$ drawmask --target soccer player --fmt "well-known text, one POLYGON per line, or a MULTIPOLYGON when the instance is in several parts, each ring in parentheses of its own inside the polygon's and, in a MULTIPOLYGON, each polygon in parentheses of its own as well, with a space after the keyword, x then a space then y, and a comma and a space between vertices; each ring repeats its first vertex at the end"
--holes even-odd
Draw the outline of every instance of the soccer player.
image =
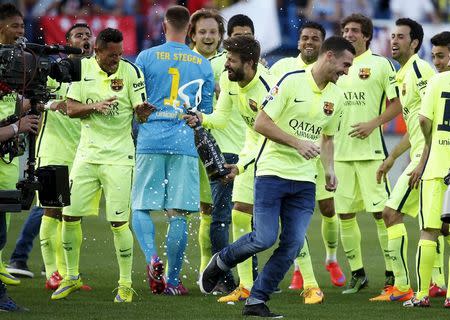
MULTIPOLYGON (((18 121, 14 123, 4 127, 0 127, 0 142, 5 141, 14 137, 20 133, 30 132, 36 135, 38 130, 39 117, 35 115, 28 115, 23 117, 18 121)), ((5 284, 0 278, 0 311, 7 312, 26 311, 27 309, 22 307, 18 305, 8 296, 5 284)), ((4 250, 3 249, 6 243, 7 235, 7 229, 6 212, 0 212, 0 250, 4 250)), ((0 6, 0 9, 5 9, 5 6, 0 6)), ((2 103, 0 103, 0 107, 3 107, 2 103)), ((4 190, 2 187, 0 190, 4 190)))
MULTIPOLYGON (((432 274, 432 284, 429 290, 429 296, 432 297, 445 296, 447 293, 447 287, 445 283, 444 268, 444 251, 445 247, 444 236, 450 245, 449 226, 447 223, 443 223, 441 234, 438 238, 437 254, 432 274)), ((447 71, 450 71, 449 61, 450 63, 450 32, 444 31, 432 37, 431 40, 432 47, 431 52, 432 61, 434 65, 439 73, 447 71)))
POLYGON ((201 97, 198 107, 202 112, 211 113, 214 90, 214 78, 210 63, 206 58, 192 51, 184 42, 189 26, 189 12, 183 6, 173 6, 167 10, 164 20, 164 26, 167 42, 163 45, 151 48, 140 53, 136 62, 142 69, 145 76, 148 96, 148 101, 158 109, 144 124, 140 125, 137 141, 137 152, 136 171, 133 187, 133 228, 147 262, 147 272, 151 291, 156 294, 179 295, 187 294, 187 289, 182 285, 179 275, 181 271, 187 240, 187 215, 199 210, 199 184, 198 155, 194 143, 194 133, 181 117, 184 112, 183 105, 195 106, 196 96, 201 97), (150 212, 165 210, 168 218, 168 226, 166 242, 168 263, 167 278, 167 288, 163 274, 163 264, 157 254, 154 238, 154 227, 150 212), (181 87, 190 100, 184 102, 180 93, 181 87))
POLYGON ((392 57, 399 63, 401 67, 396 76, 397 84, 401 91, 400 98, 403 111, 403 116, 407 126, 407 132, 392 152, 383 162, 377 171, 377 180, 379 184, 386 179, 386 175, 398 157, 410 148, 409 156, 411 160, 409 164, 398 179, 386 203, 382 215, 388 232, 388 247, 395 279, 395 283, 391 286, 385 287, 380 295, 369 300, 374 301, 405 301, 411 299, 414 294, 410 286, 407 249, 408 243, 408 235, 403 221, 405 215, 416 217, 418 213, 419 193, 410 183, 410 177, 421 174, 423 167, 419 164, 424 144, 424 140, 419 125, 419 113, 422 103, 422 98, 429 80, 435 73, 432 67, 425 61, 419 58, 417 54, 422 44, 423 38, 423 27, 415 21, 408 18, 401 18, 396 21, 396 27, 391 36, 392 57))
MULTIPOLYGON (((322 236, 326 250, 326 268, 330 273, 332 283, 337 286, 343 286, 345 283, 345 277, 337 261, 336 255, 338 243, 338 236, 339 222, 334 210, 334 194, 326 190, 324 181, 323 170, 318 161, 318 175, 316 197, 322 216, 322 236)), ((298 47, 300 54, 296 57, 285 58, 278 61, 270 69, 271 73, 279 77, 291 71, 303 69, 312 64, 317 60, 320 48, 325 39, 326 33, 322 25, 315 22, 306 22, 301 26, 298 47)), ((320 289, 314 274, 307 238, 298 258, 295 261, 295 267, 293 276, 289 288, 299 290, 304 288, 303 294, 305 298, 305 303, 309 304, 320 303, 323 299, 323 294, 320 289)))
MULTIPOLYGON (((213 220, 211 224, 212 231, 211 232, 212 239, 214 238, 213 233, 217 230, 215 226, 220 225, 220 230, 227 234, 227 242, 223 241, 220 245, 215 245, 212 240, 212 254, 218 252, 228 244, 228 226, 231 220, 232 226, 232 234, 234 240, 251 231, 252 225, 252 210, 245 212, 233 209, 232 198, 232 193, 233 181, 226 184, 229 189, 227 213, 228 215, 227 223, 222 222, 217 219, 215 212, 220 211, 224 213, 226 212, 219 209, 225 205, 214 206, 212 213, 213 220), (224 231, 223 225, 227 225, 224 231)), ((250 260, 243 262, 237 266, 237 270, 240 282, 238 287, 234 286, 234 280, 229 276, 233 273, 229 272, 223 281, 219 282, 218 290, 222 282, 229 287, 234 287, 229 296, 220 297, 219 302, 228 302, 228 299, 236 300, 242 292, 241 288, 246 288, 250 289, 257 274, 257 259, 256 255, 250 260), (230 284, 230 278, 233 282, 230 284)), ((243 148, 246 137, 246 125, 239 112, 234 111, 228 117, 226 127, 219 129, 211 129, 211 132, 216 135, 227 132, 230 140, 226 147, 234 152, 240 153, 243 148)), ((247 16, 242 14, 238 14, 231 17, 227 24, 227 33, 228 37, 240 35, 247 35, 254 36, 254 26, 253 21, 247 16)), ((211 64, 216 78, 216 93, 221 90, 220 85, 227 87, 231 84, 227 76, 225 65, 227 58, 227 50, 224 50, 210 59, 211 64)), ((234 106, 234 110, 237 110, 238 99, 230 99, 234 106)), ((214 184, 221 185, 220 181, 215 181, 210 184, 214 184)), ((260 64, 257 66, 261 70, 266 68, 260 64)), ((237 162, 232 162, 227 159, 227 163, 232 164, 237 162)), ((223 145, 220 150, 224 150, 223 145)))
POLYGON ((67 112, 70 117, 81 118, 81 136, 70 176, 72 181, 71 198, 71 205, 63 209, 62 237, 65 259, 67 265, 66 274, 59 287, 51 296, 52 300, 65 298, 71 293, 81 288, 82 282, 79 272, 79 259, 82 239, 81 218, 90 215, 98 215, 100 198, 102 192, 106 201, 106 217, 111 225, 120 274, 118 290, 113 302, 132 302, 133 291, 131 287, 132 281, 133 236, 129 226, 131 187, 135 153, 131 132, 131 124, 134 112, 141 121, 145 121, 151 111, 151 107, 146 101, 144 77, 140 69, 130 62, 121 58, 123 53, 123 35, 118 29, 106 28, 99 33, 95 42, 95 57, 82 59, 82 80, 71 84, 67 93, 67 112))
MULTIPOLYGON (((444 177, 450 173, 450 85, 450 73, 446 71, 436 75, 429 80, 419 114, 420 126, 425 140, 425 144, 420 162, 424 169, 422 176, 418 175, 412 176, 411 184, 416 187, 420 184, 419 208, 420 238, 418 245, 417 260, 417 271, 418 289, 415 296, 408 301, 404 302, 404 306, 411 307, 430 307, 430 302, 428 296, 433 266, 436 258, 437 239, 442 227, 441 215, 443 207, 444 195, 448 187, 444 182, 444 177)), ((450 307, 450 299, 448 291, 444 304, 445 309, 450 307)))
MULTIPOLYGON (((218 180, 209 182, 203 163, 199 162, 200 182, 200 224, 198 234, 198 238, 200 250, 200 272, 205 268, 213 253, 217 252, 228 244, 229 225, 231 221, 231 195, 234 183, 223 184, 218 180)), ((210 60, 214 75, 216 95, 213 100, 213 109, 216 103, 216 97, 219 92, 218 83, 224 68, 223 59, 225 52, 217 52, 225 33, 224 20, 218 11, 210 9, 199 9, 191 17, 191 29, 189 35, 193 45, 193 51, 202 55, 210 60)), ((218 144, 227 162, 233 164, 237 162, 239 153, 242 148, 245 137, 245 124, 237 113, 233 113, 229 119, 230 125, 221 130, 212 130, 211 132, 218 144)), ((231 271, 217 289, 228 293, 236 289, 231 271)))
POLYGON ((344 38, 352 43, 356 51, 356 57, 348 75, 340 78, 338 84, 345 94, 345 108, 338 133, 336 134, 335 165, 337 178, 342 182, 335 195, 335 207, 340 219, 340 231, 343 248, 350 266, 352 276, 344 293, 346 294, 355 293, 367 285, 367 278, 364 270, 361 251, 361 234, 356 218, 356 213, 363 211, 372 213, 375 219, 379 241, 384 256, 385 266, 385 285, 393 285, 394 278, 387 246, 388 242, 386 227, 382 218, 381 212, 389 194, 389 187, 386 181, 377 185, 376 176, 376 171, 387 155, 381 130, 381 125, 392 119, 401 112, 401 108, 395 77, 395 70, 391 62, 385 58, 372 53, 369 46, 373 33, 373 27, 371 19, 361 14, 353 14, 343 19, 341 23, 344 38), (386 109, 386 98, 390 100, 390 106, 386 109))
MULTIPOLYGON (((240 174, 234 182, 232 200, 234 204, 232 212, 233 218, 233 240, 235 241, 252 230, 251 221, 253 213, 253 199, 254 165, 253 160, 256 156, 258 140, 260 136, 253 128, 254 121, 261 106, 260 104, 268 94, 270 88, 275 85, 275 79, 267 73, 267 69, 258 63, 260 55, 260 46, 258 41, 254 39, 253 35, 241 35, 231 37, 224 41, 224 48, 227 52, 227 59, 225 63, 225 72, 221 75, 220 84, 221 92, 214 112, 210 115, 199 115, 204 127, 221 129, 229 126, 229 118, 233 113, 237 113, 247 125, 246 131, 245 146, 239 155, 239 161, 237 165, 240 174)), ((240 281, 239 286, 230 294, 218 299, 218 302, 236 302, 244 300, 249 297, 250 291, 253 285, 252 259, 248 259, 237 265, 237 269, 240 281)))
MULTIPOLYGON (((4 4, 0 6, 0 44, 7 45, 12 45, 20 37, 24 35, 24 25, 22 13, 12 4, 4 4)), ((11 162, 8 158, 0 159, 0 190, 11 190, 16 189, 16 184, 19 179, 19 158, 15 157, 11 162)), ((15 113, 17 94, 10 94, 4 96, 0 101, 0 119, 3 119, 15 113)), ((7 285, 20 285, 20 280, 9 273, 1 259, 2 250, 0 250, 0 280, 7 285)), ((8 212, 6 215, 6 224, 8 230, 11 216, 8 212)))
MULTIPOLYGON (((317 62, 310 68, 289 73, 281 78, 262 104, 262 110, 258 113, 254 126, 255 130, 263 136, 255 162, 254 209, 254 230, 214 255, 200 277, 201 292, 210 293, 223 273, 254 254, 270 248, 278 239, 278 223, 281 218, 281 232, 279 245, 257 277, 243 311, 243 315, 249 315, 265 317, 281 317, 271 312, 265 303, 277 287, 302 247, 305 236, 315 205, 315 179, 317 172, 316 158, 320 153, 325 172, 327 189, 331 191, 336 188, 337 182, 333 166, 333 136, 337 129, 344 100, 343 93, 335 84, 340 76, 347 73, 352 63, 355 51, 351 43, 341 37, 331 37, 323 43, 317 62), (322 137, 321 148, 317 144, 322 137)), ((234 164, 229 179, 240 170, 234 164)))
MULTIPOLYGON (((57 83, 54 79, 49 79, 47 83, 48 87, 55 91, 56 96, 56 100, 50 100, 46 105, 46 110, 43 115, 43 121, 37 143, 37 148, 38 166, 55 165, 67 165, 70 173, 80 137, 81 126, 79 118, 69 118, 66 113, 67 109, 66 101, 66 96, 69 86, 67 83, 57 83)), ((64 253, 61 241, 62 210, 57 208, 45 208, 40 229, 40 242, 47 280, 45 285, 47 289, 53 290, 57 289, 61 281, 65 276, 66 266, 64 259, 64 253)), ((87 24, 81 23, 76 23, 66 33, 66 39, 67 45, 73 46, 83 50, 82 56, 88 56, 92 55, 93 49, 93 36, 90 28, 87 24)))

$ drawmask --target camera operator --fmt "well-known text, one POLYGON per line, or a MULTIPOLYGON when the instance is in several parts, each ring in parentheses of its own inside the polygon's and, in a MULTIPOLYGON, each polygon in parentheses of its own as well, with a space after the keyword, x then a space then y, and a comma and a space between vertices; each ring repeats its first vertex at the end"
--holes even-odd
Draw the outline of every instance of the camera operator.
MULTIPOLYGON (((61 209, 55 208, 43 208, 35 205, 31 211, 18 240, 7 270, 13 275, 26 276, 33 276, 27 265, 27 260, 32 247, 33 240, 40 231, 41 247, 47 280, 45 285, 47 289, 56 289, 64 276, 65 270, 65 265, 61 239, 61 209)), ((79 119, 68 117, 66 113, 66 95, 69 85, 68 83, 61 83, 49 78, 46 84, 57 97, 45 104, 45 110, 42 116, 41 130, 37 139, 37 147, 36 154, 38 167, 50 165, 67 165, 71 169, 80 137, 81 126, 79 119)), ((70 58, 91 56, 93 51, 93 37, 90 27, 83 23, 75 23, 66 33, 66 44, 83 50, 83 54, 79 56, 71 55, 70 58)))
MULTIPOLYGON (((2 4, 0 7, 0 44, 9 45, 14 44, 16 40, 24 34, 24 27, 23 16, 19 10, 12 4, 2 4)), ((7 296, 6 289, 4 284, 16 285, 21 282, 7 272, 1 260, 0 254, 0 311, 20 311, 24 310, 7 296)), ((10 190, 15 189, 19 176, 19 169, 18 158, 16 157, 9 163, 5 159, 0 159, 0 190, 10 190)), ((8 140, 8 137, 13 137, 20 132, 36 132, 38 116, 26 116, 18 122, 11 125, 0 128, 0 132, 1 140, 8 140)), ((11 94, 3 97, 0 101, 0 120, 15 113, 17 96, 11 94)), ((7 230, 7 225, 9 225, 9 214, 0 211, 0 250, 2 250, 6 242, 7 230)))

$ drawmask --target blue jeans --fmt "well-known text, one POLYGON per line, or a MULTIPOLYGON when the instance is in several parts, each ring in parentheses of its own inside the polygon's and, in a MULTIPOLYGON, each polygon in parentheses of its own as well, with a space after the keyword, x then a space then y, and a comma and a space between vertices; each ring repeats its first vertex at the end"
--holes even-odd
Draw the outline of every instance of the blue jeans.
POLYGON ((21 261, 26 262, 32 249, 33 245, 33 241, 39 233, 41 221, 42 217, 44 213, 44 209, 40 207, 34 206, 30 212, 27 219, 24 223, 20 234, 18 239, 17 239, 15 248, 10 258, 10 262, 17 261, 21 261))
MULTIPOLYGON (((212 220, 210 227, 210 237, 212 254, 218 252, 229 244, 229 226, 231 222, 232 198, 233 182, 224 184, 219 180, 217 179, 210 182, 213 203, 212 214, 211 212, 212 220)), ((224 153, 225 160, 229 164, 236 164, 238 161, 238 155, 230 153, 224 153)))
POLYGON ((222 250, 219 255, 219 264, 231 268, 250 257, 254 254, 265 250, 273 246, 277 240, 279 223, 281 219, 281 231, 279 245, 255 280, 250 297, 264 302, 269 300, 269 296, 276 289, 297 256, 303 244, 304 238, 314 210, 315 202, 315 184, 311 182, 294 181, 272 176, 261 176, 255 178, 254 203, 254 228, 252 232, 245 235, 232 244, 222 250))

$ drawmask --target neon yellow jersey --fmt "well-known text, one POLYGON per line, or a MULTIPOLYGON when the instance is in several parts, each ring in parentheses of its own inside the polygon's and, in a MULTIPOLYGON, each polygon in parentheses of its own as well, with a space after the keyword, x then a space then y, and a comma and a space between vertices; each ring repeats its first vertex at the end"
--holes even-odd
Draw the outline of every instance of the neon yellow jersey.
POLYGON ((289 57, 278 60, 270 69, 270 72, 274 75, 278 77, 280 77, 289 72, 299 69, 303 69, 308 66, 302 59, 300 54, 296 57, 289 57))
MULTIPOLYGON (((15 94, 8 94, 3 97, 0 101, 0 120, 2 120, 6 118, 11 115, 15 114, 16 102, 17 95, 15 94)), ((17 166, 18 167, 19 162, 19 158, 15 157, 12 162, 11 165, 17 166)), ((0 158, 0 169, 1 171, 1 166, 7 166, 9 165, 5 163, 0 158)), ((9 162, 9 156, 5 156, 5 160, 9 162)))
MULTIPOLYGON (((57 111, 47 110, 43 113, 43 118, 40 132, 37 139, 36 146, 36 156, 50 158, 55 161, 70 162, 74 160, 76 151, 80 138, 80 134, 81 128, 80 119, 76 118, 72 118, 57 111)), ((55 101, 64 101, 69 87, 69 83, 61 83, 61 85, 50 77, 47 82, 47 85, 56 95, 55 101)))
POLYGON ((82 81, 72 83, 67 94, 68 98, 87 104, 98 102, 116 95, 118 99, 111 105, 109 113, 105 115, 100 113, 93 113, 86 117, 81 119, 81 134, 80 141, 76 155, 76 159, 86 162, 100 164, 134 165, 134 158, 135 150, 131 133, 131 127, 134 108, 146 100, 144 79, 141 70, 129 61, 121 59, 117 72, 109 76, 101 69, 95 58, 82 58, 82 81))
MULTIPOLYGON (((221 129, 212 129, 211 132, 216 140, 222 152, 229 153, 239 154, 244 144, 245 138, 245 125, 238 113, 234 112, 229 115, 227 126, 221 129)), ((220 84, 220 79, 222 74, 226 74, 224 67, 225 66, 227 51, 222 51, 209 59, 212 67, 216 84, 219 83, 222 92, 222 87, 220 84)), ((214 95, 213 104, 213 110, 216 109, 217 103, 216 95, 214 95)))
MULTIPOLYGON (((342 90, 331 82, 321 91, 312 77, 311 66, 305 70, 294 71, 286 74, 279 80, 277 85, 273 88, 263 104, 263 109, 281 130, 297 138, 318 143, 323 134, 333 136, 338 128, 344 98, 342 90)), ((264 139, 260 148, 256 162, 256 176, 273 175, 290 180, 315 182, 317 174, 317 159, 309 160, 304 159, 295 149, 272 141, 268 139, 264 139)))
POLYGON ((229 126, 229 121, 230 115, 235 114, 239 116, 246 127, 245 138, 241 143, 245 142, 245 146, 240 153, 238 165, 245 167, 255 158, 257 149, 257 143, 260 135, 254 131, 253 127, 257 112, 260 110, 262 103, 270 90, 276 83, 275 79, 267 71, 263 66, 259 65, 257 71, 254 77, 245 87, 241 88, 237 82, 229 81, 227 73, 223 73, 220 80, 221 93, 215 110, 211 115, 203 115, 203 125, 208 128, 220 128, 229 126))
POLYGON ((391 62, 387 58, 372 54, 370 49, 359 56, 354 58, 353 64, 350 68, 348 74, 340 77, 337 84, 344 92, 345 100, 342 120, 338 131, 335 138, 335 161, 342 161, 378 160, 383 159, 387 156, 387 152, 384 142, 381 127, 376 129, 365 139, 351 138, 348 133, 353 130, 352 125, 362 122, 366 122, 378 116, 385 111, 386 105, 386 97, 390 100, 399 96, 398 88, 396 85, 395 75, 395 70, 391 62))
POLYGON ((411 146, 410 153, 410 160, 420 160, 424 145, 424 138, 419 125, 419 112, 422 100, 427 84, 427 82, 435 73, 434 69, 425 61, 419 58, 418 54, 414 54, 407 62, 397 73, 396 79, 400 92, 400 99, 403 110, 403 117, 406 123, 411 146))
POLYGON ((445 177, 448 173, 450 168, 450 73, 449 71, 437 74, 430 79, 427 86, 421 109, 419 113, 432 121, 432 137, 430 154, 423 174, 422 179, 426 180, 445 177))

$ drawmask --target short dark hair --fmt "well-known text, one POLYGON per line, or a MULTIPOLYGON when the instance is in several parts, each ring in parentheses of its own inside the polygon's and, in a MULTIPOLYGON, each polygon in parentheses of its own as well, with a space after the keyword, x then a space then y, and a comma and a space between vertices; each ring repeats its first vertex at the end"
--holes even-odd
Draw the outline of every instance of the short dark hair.
POLYGON ((190 14, 187 8, 182 6, 176 5, 168 8, 165 15, 165 19, 175 30, 180 31, 184 29, 188 26, 190 18, 190 14))
POLYGON ((326 32, 324 27, 319 23, 312 21, 308 21, 304 23, 303 24, 299 31, 299 35, 301 35, 302 31, 307 28, 319 30, 321 32, 322 36, 322 40, 324 40, 326 37, 326 32))
POLYGON ((111 28, 106 28, 99 33, 96 39, 95 43, 97 47, 98 48, 102 49, 106 47, 108 43, 119 43, 123 41, 123 36, 121 32, 119 30, 111 28))
POLYGON ((208 9, 202 8, 193 13, 190 20, 191 28, 189 32, 189 36, 192 40, 193 35, 196 33, 196 24, 199 20, 204 19, 212 18, 213 19, 218 23, 218 29, 220 36, 220 40, 218 44, 218 48, 219 47, 224 35, 225 31, 224 22, 224 18, 221 16, 219 11, 214 9, 208 9))
POLYGON ((340 36, 331 36, 323 42, 319 54, 321 55, 327 52, 328 51, 332 51, 336 54, 338 55, 342 54, 346 50, 350 52, 354 55, 356 55, 356 51, 354 47, 349 41, 344 38, 340 36))
POLYGON ((409 18, 400 18, 395 21, 396 26, 408 26, 410 29, 410 35, 411 41, 418 39, 418 46, 414 49, 416 54, 419 50, 422 44, 424 35, 423 27, 417 22, 416 21, 409 18))
POLYGON ((85 23, 74 23, 76 24, 72 25, 66 33, 65 35, 66 41, 69 41, 71 35, 71 31, 76 28, 86 28, 90 30, 89 31, 93 32, 92 31, 89 25, 85 23))
POLYGON ((239 26, 244 27, 246 26, 250 28, 253 34, 255 33, 253 21, 252 22, 251 18, 246 15, 242 14, 236 14, 229 19, 227 26, 227 34, 229 38, 233 32, 234 27, 239 26))
POLYGON ((22 18, 23 18, 23 15, 17 7, 11 3, 0 4, 0 21, 3 21, 9 18, 18 16, 22 18))
POLYGON ((434 46, 442 46, 449 47, 450 49, 450 33, 449 31, 445 31, 435 35, 431 38, 431 44, 434 46))
POLYGON ((366 48, 368 48, 373 37, 373 24, 371 19, 364 15, 356 13, 354 13, 344 18, 341 23, 341 29, 344 29, 347 24, 352 22, 360 24, 363 35, 369 39, 366 42, 366 48))
POLYGON ((238 54, 242 62, 246 62, 251 61, 252 63, 252 68, 256 71, 260 57, 261 49, 260 44, 253 36, 247 35, 239 35, 235 36, 225 39, 223 45, 225 50, 229 52, 238 54))

